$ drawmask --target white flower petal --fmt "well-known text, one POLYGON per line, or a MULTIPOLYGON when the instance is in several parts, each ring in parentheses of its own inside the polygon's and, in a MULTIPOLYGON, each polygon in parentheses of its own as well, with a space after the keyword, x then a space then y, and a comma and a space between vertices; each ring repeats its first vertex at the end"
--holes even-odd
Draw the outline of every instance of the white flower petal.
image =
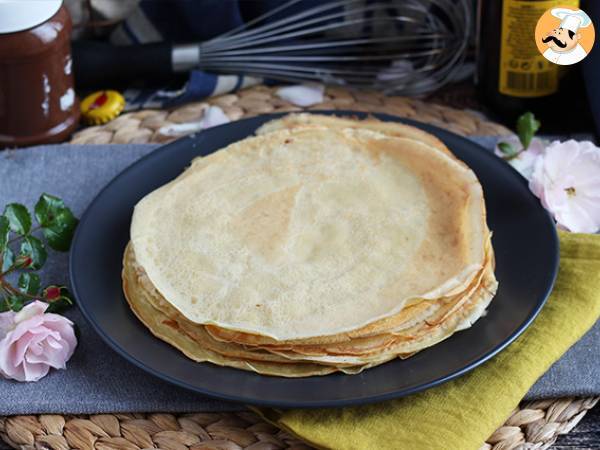
POLYGON ((563 208, 555 214, 557 222, 567 228, 569 231, 581 233, 593 233, 599 230, 597 222, 593 220, 588 211, 580 203, 575 200, 570 200, 568 208, 563 208))
POLYGON ((158 134, 165 136, 181 136, 197 132, 201 130, 202 126, 200 122, 191 122, 189 123, 176 123, 165 125, 158 129, 158 134))
POLYGON ((575 195, 574 199, 580 207, 584 208, 590 216, 596 223, 600 223, 600 197, 590 197, 584 193, 580 193, 575 195))
POLYGON ((600 198, 600 175, 596 175, 595 177, 591 177, 586 179, 580 179, 576 180, 575 188, 579 188, 583 191, 584 190, 591 193, 595 193, 595 198, 600 198))
MULTIPOLYGON (((507 161, 517 170, 517 171, 527 179, 531 179, 535 164, 538 157, 543 154, 546 143, 541 139, 537 138, 533 138, 527 150, 522 151, 522 145, 519 138, 515 135, 503 139, 498 143, 508 143, 515 151, 520 152, 517 156, 507 161)), ((495 147, 495 154, 501 157, 505 156, 498 146, 495 147)))
POLYGON ((204 112, 204 114, 201 120, 201 128, 204 129, 231 122, 229 118, 223 111, 220 107, 216 106, 209 106, 204 112))
POLYGON ((544 154, 546 159, 545 168, 547 172, 552 178, 556 178, 570 169, 570 165, 577 159, 580 152, 581 151, 578 145, 578 142, 574 140, 569 140, 564 142, 554 141, 548 145, 544 154))
POLYGON ((319 84, 306 84, 304 85, 300 85, 288 86, 280 88, 275 92, 277 96, 298 106, 305 107, 314 105, 323 102, 325 89, 323 85, 319 84))
POLYGON ((563 143, 554 142, 548 146, 545 153, 537 158, 530 182, 530 188, 533 193, 540 198, 542 203, 554 216, 560 226, 574 232, 583 232, 592 233, 600 230, 600 149, 589 142, 580 143, 572 139, 563 143))
POLYGON ((165 136, 170 136, 177 137, 195 133, 208 128, 230 122, 229 118, 219 106, 209 106, 203 110, 203 116, 198 122, 174 123, 166 125, 158 129, 158 133, 165 136))
POLYGON ((549 142, 543 139, 534 137, 531 141, 527 151, 533 153, 531 154, 539 155, 543 154, 545 151, 546 147, 549 143, 549 142))
POLYGON ((526 150, 513 159, 509 160, 509 163, 523 176, 527 179, 530 179, 532 175, 534 169, 535 163, 539 157, 539 155, 529 150, 526 150))
POLYGON ((378 81, 386 81, 401 80, 414 71, 414 64, 409 60, 403 59, 405 60, 398 60, 392 61, 390 66, 379 71, 376 77, 378 81))
POLYGON ((577 181, 582 183, 591 182, 600 182, 600 151, 592 149, 587 149, 582 151, 582 157, 572 161, 569 170, 577 174, 577 181))
POLYGON ((544 157, 542 156, 536 160, 532 174, 529 184, 529 188, 534 194, 544 202, 543 198, 545 176, 544 175, 544 157))

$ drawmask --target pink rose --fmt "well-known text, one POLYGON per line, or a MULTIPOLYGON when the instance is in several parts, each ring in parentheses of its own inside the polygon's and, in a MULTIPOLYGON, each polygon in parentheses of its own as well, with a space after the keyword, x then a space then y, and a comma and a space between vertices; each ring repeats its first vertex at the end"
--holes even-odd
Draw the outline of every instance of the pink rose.
POLYGON ((77 343, 72 322, 63 316, 45 312, 48 306, 45 302, 36 301, 29 304, 17 313, 11 311, 0 313, 0 375, 19 381, 37 381, 46 375, 51 367, 63 370, 73 353, 77 343))
POLYGON ((531 190, 541 201, 544 207, 552 213, 559 226, 573 232, 588 233, 594 233, 600 230, 600 149, 590 142, 579 142, 572 140, 564 142, 553 142, 547 147, 545 152, 536 159, 532 176, 529 185, 531 190))

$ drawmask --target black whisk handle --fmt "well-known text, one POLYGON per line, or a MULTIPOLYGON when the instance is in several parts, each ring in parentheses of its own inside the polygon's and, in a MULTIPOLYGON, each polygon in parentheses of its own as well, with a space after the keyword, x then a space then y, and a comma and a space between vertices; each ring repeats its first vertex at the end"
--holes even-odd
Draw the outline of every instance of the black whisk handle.
POLYGON ((105 43, 90 41, 75 41, 72 45, 73 64, 75 81, 79 88, 103 88, 124 85, 136 80, 143 80, 153 82, 169 80, 174 74, 172 58, 173 48, 172 44, 165 42, 149 44, 124 46, 115 46, 105 43))

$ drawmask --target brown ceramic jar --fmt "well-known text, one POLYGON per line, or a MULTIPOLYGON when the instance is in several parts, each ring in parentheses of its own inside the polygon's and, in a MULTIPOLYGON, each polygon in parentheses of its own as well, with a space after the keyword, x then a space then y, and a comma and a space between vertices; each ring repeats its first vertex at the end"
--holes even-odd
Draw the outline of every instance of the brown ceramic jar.
POLYGON ((77 125, 79 117, 79 105, 75 95, 71 61, 70 44, 71 20, 68 12, 60 0, 45 0, 45 2, 23 0, 1 5, 0 16, 0 148, 63 141, 70 135, 77 125), (11 10, 12 5, 20 5, 11 10))

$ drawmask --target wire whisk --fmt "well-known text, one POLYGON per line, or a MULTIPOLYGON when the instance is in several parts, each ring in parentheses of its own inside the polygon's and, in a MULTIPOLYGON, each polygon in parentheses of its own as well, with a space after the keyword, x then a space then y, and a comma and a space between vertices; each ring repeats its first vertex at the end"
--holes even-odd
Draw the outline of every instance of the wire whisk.
POLYGON ((376 88, 384 91, 414 95, 433 91, 447 82, 459 69, 465 57, 471 25, 471 13, 468 0, 339 0, 327 2, 315 7, 298 11, 298 6, 302 6, 302 0, 292 0, 245 24, 200 45, 197 67, 210 72, 244 74, 295 82, 323 82, 329 84, 376 88))
POLYGON ((430 92, 445 84, 460 70, 465 57, 471 26, 471 0, 330 0, 308 6, 304 0, 288 0, 269 12, 208 41, 181 45, 164 42, 124 46, 107 46, 92 42, 75 42, 73 47, 76 81, 83 85, 98 85, 113 82, 124 83, 133 79, 170 79, 174 73, 197 69, 219 74, 239 74, 295 82, 321 82, 338 85, 375 88, 387 93, 414 95, 430 92))

